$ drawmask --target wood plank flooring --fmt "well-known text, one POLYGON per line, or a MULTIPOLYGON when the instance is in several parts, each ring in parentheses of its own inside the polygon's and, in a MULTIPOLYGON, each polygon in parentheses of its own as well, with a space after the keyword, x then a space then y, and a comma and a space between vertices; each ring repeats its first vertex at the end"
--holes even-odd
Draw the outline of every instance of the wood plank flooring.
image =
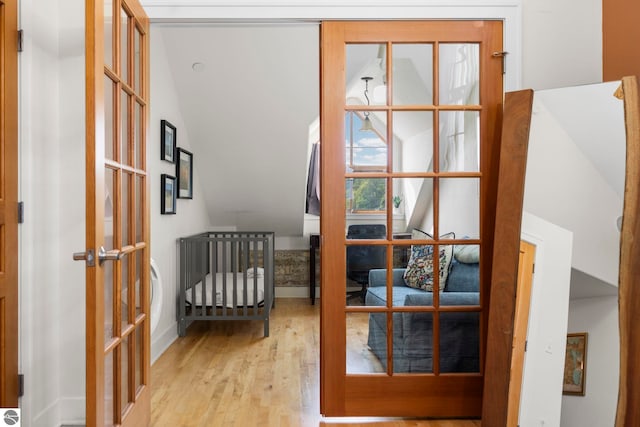
MULTIPOLYGON (((180 338, 152 365, 152 426, 210 427, 215 426, 236 427, 268 426, 297 427, 347 425, 354 427, 480 427, 479 420, 415 420, 368 418, 322 418, 319 413, 319 301, 312 307, 307 299, 278 299, 271 317, 269 338, 263 338, 263 325, 261 321, 204 322, 194 324, 188 328, 186 337, 180 338)), ((355 351, 361 351, 362 342, 357 342, 355 351)), ((348 336, 363 336, 353 333, 348 336)))

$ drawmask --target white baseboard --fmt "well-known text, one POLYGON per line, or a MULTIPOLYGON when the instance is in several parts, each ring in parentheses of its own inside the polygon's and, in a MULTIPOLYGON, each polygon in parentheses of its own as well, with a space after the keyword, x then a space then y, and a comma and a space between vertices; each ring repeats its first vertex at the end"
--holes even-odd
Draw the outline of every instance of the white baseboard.
MULTIPOLYGON (((275 298, 310 298, 309 286, 292 286, 288 287, 284 286, 275 286, 275 298)), ((316 285, 316 299, 320 298, 320 288, 316 285)))
POLYGON ((62 425, 84 425, 86 422, 86 400, 84 396, 80 397, 61 398, 59 402, 61 415, 61 421, 62 425))
POLYGON ((170 326, 166 328, 163 332, 156 336, 156 338, 152 338, 151 349, 151 365, 161 356, 178 337, 177 330, 177 322, 173 322, 170 326))
MULTIPOLYGON (((33 417, 31 421, 33 427, 54 427, 60 425, 60 402, 61 401, 57 400, 38 414, 33 417)), ((23 414, 23 425, 25 425, 26 418, 23 414)))

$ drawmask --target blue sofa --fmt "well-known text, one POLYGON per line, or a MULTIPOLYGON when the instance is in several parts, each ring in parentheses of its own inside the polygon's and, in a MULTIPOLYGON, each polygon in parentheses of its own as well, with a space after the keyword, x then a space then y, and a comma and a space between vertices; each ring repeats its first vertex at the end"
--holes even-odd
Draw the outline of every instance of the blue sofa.
MULTIPOLYGON (((417 313, 393 313, 393 371, 397 373, 408 372, 432 372, 433 367, 432 354, 432 314, 427 312, 417 313)), ((479 312, 440 313, 440 372, 479 372, 479 312)), ((440 306, 479 305, 479 263, 462 263, 453 258, 444 290, 439 294, 440 306)), ((433 293, 406 286, 403 276, 405 268, 395 268, 393 272, 393 306, 433 306, 433 293)), ((386 313, 372 313, 369 317, 368 345, 386 369, 387 361, 386 313)), ((369 272, 369 285, 364 302, 368 306, 386 306, 386 269, 374 269, 369 272)))

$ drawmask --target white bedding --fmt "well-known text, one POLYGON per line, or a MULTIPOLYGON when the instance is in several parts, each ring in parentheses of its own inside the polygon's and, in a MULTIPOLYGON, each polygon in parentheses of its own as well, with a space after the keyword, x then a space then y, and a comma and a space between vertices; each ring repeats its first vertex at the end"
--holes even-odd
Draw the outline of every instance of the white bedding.
MULTIPOLYGON (((236 302, 237 306, 243 306, 244 298, 244 277, 241 271, 236 273, 216 273, 215 291, 216 301, 215 305, 219 307, 223 305, 223 293, 226 287, 226 307, 233 308, 233 284, 234 276, 237 277, 236 284, 237 297, 236 302), (226 275, 226 283, 224 281, 226 275)), ((247 306, 254 306, 254 285, 253 270, 248 270, 252 273, 247 275, 247 306)), ((213 277, 211 273, 206 276, 206 306, 211 306, 213 300, 212 296, 213 290, 213 277)), ((257 286, 257 300, 260 305, 264 300, 264 279, 263 275, 259 273, 256 278, 257 286)), ((202 306, 202 282, 195 285, 195 306, 202 306)), ((186 301, 192 304, 192 289, 186 290, 186 301)))

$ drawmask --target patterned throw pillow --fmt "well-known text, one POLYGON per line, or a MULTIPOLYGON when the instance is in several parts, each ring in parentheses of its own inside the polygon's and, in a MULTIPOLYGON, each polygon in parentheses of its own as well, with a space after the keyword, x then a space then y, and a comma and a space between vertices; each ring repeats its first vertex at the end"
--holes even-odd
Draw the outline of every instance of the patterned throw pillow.
MULTIPOLYGON (((406 285, 418 289, 433 292, 434 273, 433 258, 434 245, 412 245, 410 258, 403 277, 406 285)), ((439 291, 444 289, 450 266, 453 253, 453 245, 441 245, 439 248, 439 291)))

